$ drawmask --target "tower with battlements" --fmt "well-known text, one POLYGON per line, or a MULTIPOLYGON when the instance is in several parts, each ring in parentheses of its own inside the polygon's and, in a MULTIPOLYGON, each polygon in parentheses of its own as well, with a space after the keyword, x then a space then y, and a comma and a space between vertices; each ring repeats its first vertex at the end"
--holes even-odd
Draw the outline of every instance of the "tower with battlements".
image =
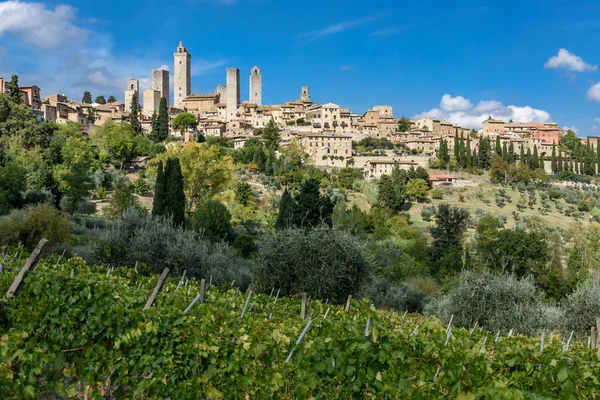
POLYGON ((157 69, 152 71, 152 89, 156 91, 160 92, 160 96, 165 98, 167 100, 167 104, 170 104, 170 98, 169 71, 164 69, 157 69))
POLYGON ((182 108, 182 103, 185 98, 186 97, 191 94, 191 55, 185 47, 184 48, 181 41, 174 55, 174 106, 177 108, 182 108))
POLYGON ((262 106, 262 76, 259 68, 256 65, 251 71, 250 79, 250 83, 249 102, 257 105, 258 106, 262 106))
POLYGON ((225 103, 227 108, 227 115, 226 120, 228 122, 236 118, 237 110, 240 103, 240 73, 239 69, 235 68, 227 68, 226 85, 227 86, 226 93, 226 99, 225 103))

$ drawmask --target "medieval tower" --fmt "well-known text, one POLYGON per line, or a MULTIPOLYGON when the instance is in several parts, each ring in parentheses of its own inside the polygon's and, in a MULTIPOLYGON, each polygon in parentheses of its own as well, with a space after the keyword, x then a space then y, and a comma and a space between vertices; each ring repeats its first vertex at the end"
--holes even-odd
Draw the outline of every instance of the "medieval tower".
POLYGON ((170 103, 170 94, 169 75, 169 71, 164 69, 157 69, 152 71, 152 89, 156 91, 160 92, 161 97, 164 97, 167 101, 167 105, 171 104, 170 103))
POLYGON ((257 105, 258 106, 262 106, 262 76, 259 68, 256 65, 251 71, 250 79, 250 83, 249 102, 257 105))
POLYGON ((191 54, 189 54, 187 49, 183 47, 182 42, 180 42, 176 52, 174 54, 174 106, 177 108, 182 108, 182 102, 187 96, 191 94, 191 54))
POLYGON ((240 103, 240 73, 239 69, 235 68, 227 68, 226 84, 227 88, 226 91, 226 98, 227 118, 227 122, 235 119, 236 117, 238 107, 240 103))
POLYGON ((301 94, 300 99, 302 101, 310 101, 309 87, 307 86, 302 86, 301 94))
POLYGON ((134 79, 130 79, 127 84, 127 88, 125 91, 125 111, 130 112, 131 110, 132 101, 134 94, 137 98, 137 102, 139 106, 140 101, 139 90, 139 80, 134 79))

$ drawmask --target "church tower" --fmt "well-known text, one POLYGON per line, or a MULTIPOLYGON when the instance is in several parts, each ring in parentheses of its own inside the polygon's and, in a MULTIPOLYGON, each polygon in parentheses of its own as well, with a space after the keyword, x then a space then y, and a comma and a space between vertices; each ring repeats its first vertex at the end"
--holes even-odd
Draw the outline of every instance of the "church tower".
POLYGON ((187 49, 183 47, 182 42, 180 42, 174 55, 174 106, 181 109, 183 100, 189 95, 191 94, 191 54, 189 54, 187 49))
POLYGON ((260 107, 262 104, 262 76, 259 68, 256 65, 251 71, 250 79, 250 83, 249 102, 255 104, 260 107))

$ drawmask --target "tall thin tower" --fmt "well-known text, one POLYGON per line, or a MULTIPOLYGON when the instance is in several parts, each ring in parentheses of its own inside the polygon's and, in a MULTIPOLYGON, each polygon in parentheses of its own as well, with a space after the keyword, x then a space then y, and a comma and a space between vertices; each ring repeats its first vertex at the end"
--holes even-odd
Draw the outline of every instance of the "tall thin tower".
POLYGON ((177 108, 182 108, 182 102, 187 96, 191 94, 191 55, 186 48, 183 47, 182 42, 180 42, 176 52, 174 54, 174 106, 177 108))
POLYGON ((262 106, 262 76, 259 68, 256 66, 251 70, 250 81, 250 86, 249 99, 250 103, 256 104, 258 106, 262 106))
POLYGON ((226 100, 227 118, 226 118, 228 122, 236 118, 237 110, 240 103, 240 70, 236 68, 227 68, 226 84, 227 88, 226 93, 226 100))
POLYGON ((170 104, 170 94, 169 75, 169 71, 164 69, 157 69, 152 71, 152 89, 160 92, 161 97, 165 98, 167 102, 167 105, 170 104))

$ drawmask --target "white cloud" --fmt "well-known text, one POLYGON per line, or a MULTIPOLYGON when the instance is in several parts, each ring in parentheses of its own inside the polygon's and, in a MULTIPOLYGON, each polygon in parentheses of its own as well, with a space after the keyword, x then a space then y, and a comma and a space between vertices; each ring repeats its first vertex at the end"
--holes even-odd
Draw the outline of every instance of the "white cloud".
POLYGON ((379 18, 379 16, 369 16, 359 19, 345 21, 337 24, 331 25, 321 29, 310 31, 298 34, 296 38, 307 38, 311 40, 316 40, 322 37, 343 32, 357 27, 365 24, 379 18))
POLYGON ((596 71, 598 67, 587 63, 580 57, 576 55, 571 53, 564 48, 560 49, 557 55, 550 58, 544 66, 545 68, 554 69, 564 68, 575 72, 596 71))
POLYGON ((161 70, 165 70, 169 71, 170 69, 169 65, 165 64, 160 65, 158 68, 155 69, 161 70))
POLYGON ((452 112, 455 111, 464 111, 473 108, 472 103, 467 99, 461 96, 453 97, 448 94, 444 94, 440 103, 440 108, 444 111, 452 112))
MULTIPOLYGON (((144 90, 151 87, 151 71, 156 66, 168 69, 172 63, 171 52, 155 56, 149 48, 146 53, 125 56, 114 54, 111 37, 106 33, 85 31, 72 26, 77 9, 66 6, 57 6, 54 10, 46 9, 42 3, 23 3, 18 1, 0 2, 0 36, 1 48, 12 57, 3 57, 0 53, 0 70, 5 77, 17 73, 22 84, 37 84, 42 89, 42 98, 55 93, 65 94, 74 100, 80 100, 83 92, 89 89, 94 97, 98 95, 113 95, 122 100, 127 81, 133 77, 140 81, 140 89, 144 90), (34 19, 39 26, 32 28, 24 18, 34 19), (15 21, 20 21, 33 32, 26 32, 24 28, 18 27, 15 21), (2 33, 10 33, 7 41, 2 33), (70 40, 66 45, 59 45, 65 40, 70 40), (50 28, 44 27, 45 23, 54 26, 50 28), (71 41, 76 32, 79 37, 71 41), (6 17, 10 17, 12 21, 5 21, 6 17), (42 30, 40 35, 34 32, 42 30)), ((192 75, 200 75, 211 69, 224 65, 225 61, 198 60, 194 59, 192 63, 192 75)), ((171 74, 171 86, 174 79, 171 74)))
POLYGON ((339 67, 339 70, 342 71, 348 71, 353 69, 353 65, 349 64, 347 65, 343 65, 339 67))
POLYGON ((42 48, 56 48, 65 43, 72 47, 73 42, 80 43, 88 37, 89 31, 75 26, 75 8, 65 5, 57 5, 54 10, 46 9, 44 3, 27 3, 14 0, 0 3, 0 36, 8 33, 13 35, 23 42, 42 48))
POLYGON ((564 126, 561 128, 565 131, 571 130, 572 131, 576 134, 579 134, 580 130, 577 128, 573 126, 564 126))
POLYGON ((413 116, 414 120, 424 117, 434 117, 439 119, 446 120, 464 127, 476 129, 480 129, 484 120, 490 117, 507 121, 512 120, 516 122, 547 122, 551 120, 550 114, 546 111, 533 108, 529 106, 519 106, 513 105, 505 106, 496 100, 480 101, 475 107, 470 100, 460 96, 453 97, 448 94, 444 94, 440 103, 440 108, 435 108, 425 112, 413 116))
POLYGON ((591 86, 587 93, 587 98, 590 100, 596 101, 600 102, 600 82, 597 83, 591 86))

